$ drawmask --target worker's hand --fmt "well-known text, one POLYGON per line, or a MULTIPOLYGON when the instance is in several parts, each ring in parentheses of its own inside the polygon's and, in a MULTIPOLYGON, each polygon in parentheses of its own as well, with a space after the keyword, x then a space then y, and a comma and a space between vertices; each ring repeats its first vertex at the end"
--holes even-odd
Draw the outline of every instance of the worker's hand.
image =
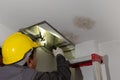
POLYGON ((55 49, 53 49, 53 53, 55 57, 59 54, 64 55, 63 50, 61 48, 57 47, 55 51, 55 49))

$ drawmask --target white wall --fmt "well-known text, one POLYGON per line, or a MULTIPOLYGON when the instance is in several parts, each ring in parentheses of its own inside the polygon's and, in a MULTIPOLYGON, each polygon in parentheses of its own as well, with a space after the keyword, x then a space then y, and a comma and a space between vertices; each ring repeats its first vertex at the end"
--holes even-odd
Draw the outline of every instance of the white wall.
POLYGON ((7 36, 13 33, 14 31, 10 29, 10 28, 5 26, 1 24, 0 25, 0 46, 1 46, 3 41, 5 40, 7 36))
POLYGON ((120 40, 113 40, 115 41, 103 42, 105 43, 100 43, 99 48, 100 46, 100 53, 102 54, 106 54, 106 56, 105 60, 106 58, 105 62, 107 66, 106 67, 107 71, 106 69, 108 77, 108 79, 106 80, 119 80, 120 78, 120 71, 119 73, 120 69, 120 61, 119 63, 120 59, 120 40))
MULTIPOLYGON (((77 45, 76 47, 77 53, 75 53, 75 56, 78 57, 83 57, 83 55, 86 56, 92 54, 92 52, 95 52, 100 55, 103 56, 103 62, 105 62, 101 65, 102 71, 103 80, 119 80, 120 78, 119 72, 120 68, 120 62, 119 64, 120 58, 120 40, 114 40, 105 42, 99 43, 97 43, 93 41, 89 41, 78 44, 77 45), (97 48, 99 49, 96 49, 96 46, 92 46, 94 45, 98 45, 98 47, 97 48), (97 50, 99 51, 96 51, 97 50)), ((83 75, 83 80, 93 79, 92 68, 93 67, 83 67, 81 68, 83 75)))

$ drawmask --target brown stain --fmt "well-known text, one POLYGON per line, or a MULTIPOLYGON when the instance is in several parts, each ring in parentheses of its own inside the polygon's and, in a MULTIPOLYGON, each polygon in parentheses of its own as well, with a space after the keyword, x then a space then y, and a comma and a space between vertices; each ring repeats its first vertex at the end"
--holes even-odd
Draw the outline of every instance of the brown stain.
POLYGON ((75 33, 65 31, 63 32, 62 32, 64 36, 75 44, 76 44, 79 38, 79 36, 74 34, 75 33))
POLYGON ((88 29, 86 30, 91 29, 94 27, 95 23, 95 21, 88 17, 80 17, 76 16, 73 20, 74 25, 78 27, 79 28, 84 29, 88 29))

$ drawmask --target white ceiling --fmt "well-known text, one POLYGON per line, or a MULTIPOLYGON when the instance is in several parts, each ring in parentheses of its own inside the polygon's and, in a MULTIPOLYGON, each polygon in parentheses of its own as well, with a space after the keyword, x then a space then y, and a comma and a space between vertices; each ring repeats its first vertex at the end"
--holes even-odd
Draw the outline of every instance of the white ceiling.
POLYGON ((119 18, 120 18, 119 14, 120 12, 119 8, 120 6, 116 3, 120 2, 120 1, 116 1, 116 2, 113 0, 109 1, 105 0, 0 0, 0 24, 6 25, 6 26, 15 31, 21 29, 19 28, 27 27, 45 20, 67 37, 76 44, 77 43, 89 40, 96 40, 100 42, 108 41, 112 40, 116 40, 120 39, 120 34, 119 36, 120 30, 119 25, 119 18), (91 29, 82 29, 78 27, 73 24, 73 21, 76 16, 81 17, 87 17, 96 22, 91 29))

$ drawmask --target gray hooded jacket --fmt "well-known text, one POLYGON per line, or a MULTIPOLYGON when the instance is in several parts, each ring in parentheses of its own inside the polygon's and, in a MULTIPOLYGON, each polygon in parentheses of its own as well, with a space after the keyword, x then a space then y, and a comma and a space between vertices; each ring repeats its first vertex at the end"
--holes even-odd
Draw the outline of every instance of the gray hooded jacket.
POLYGON ((61 55, 57 55, 57 71, 49 72, 38 72, 34 70, 27 67, 16 65, 9 65, 2 67, 0 67, 0 80, 70 80, 71 74, 69 67, 69 62, 65 60, 65 58, 61 55))

